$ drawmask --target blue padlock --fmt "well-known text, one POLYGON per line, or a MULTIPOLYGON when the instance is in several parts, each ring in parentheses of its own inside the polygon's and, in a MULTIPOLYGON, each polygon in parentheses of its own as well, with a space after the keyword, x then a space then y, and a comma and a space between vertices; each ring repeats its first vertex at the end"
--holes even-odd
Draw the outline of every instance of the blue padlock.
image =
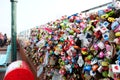
POLYGON ((83 70, 86 71, 91 71, 92 67, 89 65, 85 65, 87 66, 84 66, 83 70))
POLYGON ((112 9, 114 8, 113 4, 109 4, 108 3, 107 8, 112 9))
POLYGON ((76 23, 80 23, 81 22, 80 18, 79 20, 75 20, 76 23))
POLYGON ((65 64, 68 64, 69 62, 69 60, 67 58, 65 61, 65 64))
POLYGON ((76 13, 71 16, 77 16, 79 14, 77 13, 76 13))
POLYGON ((109 39, 109 35, 110 34, 107 33, 103 34, 103 39, 106 41, 110 40, 109 39))
POLYGON ((91 61, 91 65, 93 65, 97 63, 98 61, 98 59, 97 58, 93 58, 91 61))
POLYGON ((101 25, 104 27, 108 27, 108 26, 110 23, 106 21, 101 25))
POLYGON ((115 30, 118 25, 119 27, 119 25, 118 21, 116 21, 111 24, 111 29, 114 30, 115 30))
POLYGON ((120 62, 120 54, 117 58, 120 62))
POLYGON ((68 16, 68 19, 72 18, 70 17, 72 16, 68 16))
POLYGON ((104 14, 105 14, 104 10, 100 10, 99 9, 98 14, 99 17, 103 15, 104 14))

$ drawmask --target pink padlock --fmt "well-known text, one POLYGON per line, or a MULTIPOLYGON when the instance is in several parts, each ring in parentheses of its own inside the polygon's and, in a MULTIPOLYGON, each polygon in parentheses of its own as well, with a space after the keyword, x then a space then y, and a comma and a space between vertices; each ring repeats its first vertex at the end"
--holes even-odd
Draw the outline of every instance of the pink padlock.
POLYGON ((98 46, 100 49, 104 49, 105 47, 103 42, 99 42, 98 45, 98 46))
POLYGON ((102 50, 99 54, 99 58, 103 58, 104 56, 104 54, 102 50))
POLYGON ((93 46, 95 50, 98 50, 99 48, 97 44, 94 44, 93 46))
POLYGON ((114 41, 116 44, 120 44, 120 38, 116 38, 115 40, 114 38, 114 41))
POLYGON ((84 22, 81 22, 80 24, 82 31, 86 26, 84 22))
POLYGON ((111 51, 111 47, 112 48, 110 45, 106 44, 105 47, 106 47, 106 51, 111 51))
POLYGON ((120 25, 113 31, 115 32, 119 32, 120 30, 120 25))

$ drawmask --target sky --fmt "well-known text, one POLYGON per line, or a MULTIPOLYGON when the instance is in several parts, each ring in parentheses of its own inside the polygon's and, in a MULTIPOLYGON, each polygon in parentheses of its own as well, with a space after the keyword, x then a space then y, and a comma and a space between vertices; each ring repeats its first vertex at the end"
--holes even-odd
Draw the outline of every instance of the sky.
MULTIPOLYGON (((75 13, 79 13, 79 12, 96 6, 109 2, 113 1, 111 0, 18 0, 17 7, 17 34, 21 33, 20 32, 34 27, 37 26, 44 24, 48 23, 46 22, 54 21, 64 15, 68 15, 68 16, 73 14, 75 13)), ((10 0, 0 0, 0 32, 5 33, 7 33, 8 36, 11 37, 11 4, 10 0)))

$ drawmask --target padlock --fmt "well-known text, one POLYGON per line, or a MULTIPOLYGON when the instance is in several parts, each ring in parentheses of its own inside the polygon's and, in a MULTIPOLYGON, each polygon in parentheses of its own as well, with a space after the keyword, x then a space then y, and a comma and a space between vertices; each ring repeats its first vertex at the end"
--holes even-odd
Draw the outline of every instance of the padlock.
POLYGON ((107 33, 109 32, 105 33, 102 35, 104 40, 107 41, 109 40, 109 33, 107 33))
POLYGON ((98 59, 97 58, 93 58, 91 61, 91 65, 93 65, 97 63, 98 61, 98 59))
POLYGON ((90 65, 85 65, 87 66, 84 66, 83 70, 86 71, 90 72, 92 68, 90 65))
POLYGON ((116 32, 115 35, 116 37, 120 37, 120 32, 116 32))
POLYGON ((104 10, 99 10, 98 13, 99 18, 101 15, 105 14, 104 10))
POLYGON ((73 46, 75 50, 76 49, 80 49, 80 47, 78 46, 73 46))
POLYGON ((82 51, 80 52, 84 55, 87 55, 89 53, 86 51, 82 51))
POLYGON ((107 7, 109 9, 114 9, 114 5, 112 4, 108 4, 107 7))
POLYGON ((108 66, 110 64, 108 62, 104 61, 102 61, 101 64, 103 66, 108 66))
POLYGON ((93 48, 96 50, 100 49, 99 48, 97 44, 93 44, 93 48))
POLYGON ((111 29, 114 30, 118 27, 116 26, 119 26, 119 23, 116 21, 111 24, 111 29))
POLYGON ((84 30, 86 26, 87 25, 83 22, 81 22, 80 25, 81 29, 84 30))
POLYGON ((90 61, 93 57, 93 55, 89 55, 85 58, 88 58, 86 59, 90 61))
POLYGON ((69 62, 69 60, 67 58, 65 61, 65 64, 68 64, 69 62))
POLYGON ((74 34, 74 31, 73 30, 69 30, 69 34, 72 35, 74 34))
POLYGON ((113 16, 115 13, 113 10, 107 13, 109 17, 113 16))
POLYGON ((103 12, 107 13, 113 10, 109 8, 103 10, 105 11, 103 12))
POLYGON ((106 21, 104 21, 102 25, 104 27, 108 27, 110 23, 106 21))
POLYGON ((75 16, 71 16, 69 19, 70 22, 74 22, 75 18, 75 16))
POLYGON ((97 70, 99 66, 96 64, 94 65, 92 65, 92 71, 95 71, 93 72, 97 71, 97 70))
POLYGON ((87 49, 88 48, 85 47, 81 48, 81 51, 87 51, 87 49))
POLYGON ((108 17, 108 21, 110 22, 114 22, 115 20, 116 19, 112 17, 108 17))
POLYGON ((72 16, 78 16, 78 13, 74 13, 76 14, 72 14, 72 16))
POLYGON ((119 26, 115 28, 114 32, 120 32, 120 24, 119 26))
POLYGON ((99 54, 99 58, 104 58, 105 55, 104 54, 102 50, 99 54))
POLYGON ((116 44, 120 44, 120 38, 116 38, 115 40, 114 38, 114 41, 116 44))
POLYGON ((105 15, 101 15, 101 19, 106 19, 110 16, 107 14, 103 14, 105 15))
POLYGON ((100 41, 98 44, 97 44, 100 49, 104 49, 105 47, 104 43, 100 41))
POLYGON ((80 23, 82 20, 81 21, 79 17, 75 17, 75 21, 76 23, 80 23))
POLYGON ((60 39, 61 42, 64 42, 64 38, 62 36, 60 39))
POLYGON ((95 73, 92 69, 90 72, 90 75, 94 77, 96 75, 96 71, 95 73))
POLYGON ((107 76, 108 78, 108 72, 107 71, 103 71, 102 74, 102 76, 106 78, 107 76))
POLYGON ((108 44, 105 45, 106 51, 111 51, 112 50, 112 46, 111 46, 108 44))

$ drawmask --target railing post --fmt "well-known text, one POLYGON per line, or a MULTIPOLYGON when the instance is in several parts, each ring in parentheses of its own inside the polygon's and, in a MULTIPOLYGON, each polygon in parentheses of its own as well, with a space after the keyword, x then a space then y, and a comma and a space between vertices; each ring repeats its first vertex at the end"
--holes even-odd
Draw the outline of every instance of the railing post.
POLYGON ((16 12, 17 0, 10 0, 11 4, 11 42, 12 48, 11 55, 12 53, 11 58, 12 61, 16 61, 17 57, 17 46, 16 39, 17 41, 16 37, 17 33, 16 28, 17 30, 16 21, 16 12))

